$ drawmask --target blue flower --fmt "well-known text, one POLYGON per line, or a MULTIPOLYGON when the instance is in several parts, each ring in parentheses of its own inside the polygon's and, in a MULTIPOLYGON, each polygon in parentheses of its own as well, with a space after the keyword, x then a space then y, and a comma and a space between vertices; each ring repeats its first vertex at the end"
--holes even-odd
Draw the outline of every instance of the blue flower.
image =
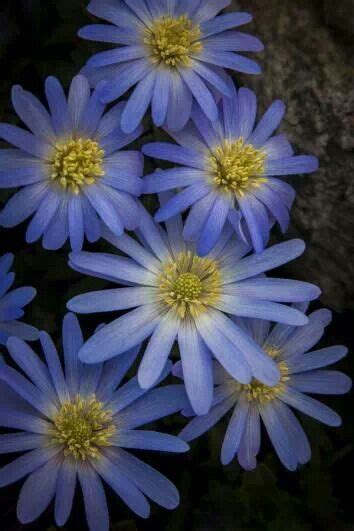
MULTIPOLYGON (((175 452, 188 451, 188 444, 176 437, 154 431, 140 430, 142 425, 176 412, 188 402, 182 385, 169 385, 147 392, 140 388, 135 377, 120 387, 122 380, 138 354, 139 346, 111 362, 90 367, 82 365, 78 359, 78 353, 83 341, 79 324, 74 314, 66 314, 63 325, 63 336, 65 371, 62 366, 55 347, 47 333, 41 331, 40 338, 46 363, 22 340, 12 337, 8 342, 9 353, 24 375, 0 360, 1 395, 0 416, 1 426, 22 431, 0 435, 0 453, 27 452, 0 469, 0 486, 6 486, 28 475, 20 493, 17 508, 17 516, 22 523, 29 523, 39 517, 55 497, 55 518, 57 525, 62 526, 70 516, 77 480, 82 487, 88 525, 92 531, 109 531, 109 518, 102 478, 134 512, 144 518, 149 516, 150 506, 145 496, 168 509, 174 509, 179 503, 178 491, 168 479, 123 448, 175 452)), ((160 379, 164 379, 171 369, 168 365, 160 379)))
POLYGON ((27 324, 20 321, 24 314, 23 308, 31 302, 36 295, 36 290, 31 287, 22 287, 9 291, 15 279, 15 273, 9 272, 15 257, 11 254, 5 254, 0 259, 0 344, 5 345, 9 337, 14 336, 30 341, 38 340, 38 333, 37 329, 27 324))
POLYGON ((220 94, 231 95, 226 82, 227 76, 225 68, 249 74, 257 74, 261 71, 257 63, 234 52, 257 52, 263 50, 263 44, 256 38, 234 29, 251 21, 252 17, 246 13, 228 13, 217 16, 219 12, 230 4, 231 0, 128 0, 91 0, 88 9, 90 13, 111 23, 90 25, 80 30, 79 35, 88 40, 107 42, 117 46, 113 49, 93 55, 83 70, 94 86, 100 81, 108 80, 103 95, 104 101, 110 102, 122 96, 127 90, 136 85, 122 116, 122 129, 129 133, 137 127, 151 103, 153 121, 158 127, 166 122, 171 129, 179 130, 185 126, 191 114, 192 105, 194 100, 209 119, 215 121, 218 115, 216 102, 220 94))
POLYGON ((232 376, 243 383, 249 383, 253 375, 270 386, 278 382, 280 373, 277 366, 249 336, 229 318, 227 314, 268 319, 298 326, 306 324, 308 319, 302 312, 279 303, 309 300, 318 297, 320 290, 311 284, 289 280, 265 278, 262 274, 301 255, 305 247, 301 240, 294 240, 272 247, 260 255, 245 256, 250 249, 245 243, 232 237, 232 231, 225 228, 213 253, 204 258, 197 257, 193 246, 183 241, 181 220, 178 216, 166 224, 167 231, 155 223, 147 212, 143 211, 139 235, 141 243, 126 234, 118 238, 106 231, 104 237, 130 258, 119 255, 83 252, 70 254, 70 265, 77 271, 128 286, 79 295, 68 303, 68 309, 79 313, 112 312, 134 309, 117 318, 89 339, 78 355, 84 363, 96 363, 121 354, 151 336, 138 370, 138 382, 145 389, 154 385, 162 372, 174 344, 177 339, 186 377, 185 382, 188 395, 197 414, 205 413, 210 409, 213 393, 212 355, 214 355, 232 376))
POLYGON ((180 133, 169 132, 179 145, 161 142, 146 145, 142 150, 146 155, 182 165, 182 167, 157 172, 145 178, 145 193, 153 193, 168 190, 185 188, 156 213, 156 221, 163 221, 192 206, 183 231, 186 240, 197 242, 198 253, 203 256, 211 250, 218 240, 224 224, 229 222, 241 238, 251 241, 256 252, 260 252, 266 247, 271 226, 277 221, 284 233, 289 225, 289 212, 295 196, 294 190, 285 182, 274 177, 313 172, 318 168, 318 160, 312 156, 294 156, 293 149, 284 135, 272 136, 286 111, 282 101, 275 101, 255 127, 257 104, 255 93, 243 87, 237 92, 232 83, 228 85, 233 92, 232 99, 224 98, 220 104, 220 119, 212 125, 196 107, 192 112, 192 122, 180 133))
MULTIPOLYGON (((214 378, 217 385, 213 407, 207 415, 194 418, 182 431, 180 435, 185 441, 190 441, 211 429, 229 410, 233 411, 222 446, 221 459, 224 465, 230 463, 236 455, 241 466, 249 471, 257 466, 257 456, 261 447, 261 420, 264 425, 274 448, 280 460, 287 469, 293 470, 310 460, 311 451, 308 439, 300 423, 290 408, 291 407, 329 426, 340 426, 341 418, 331 409, 307 394, 320 394, 337 395, 347 393, 351 387, 351 380, 341 372, 324 369, 345 356, 348 350, 343 346, 333 346, 314 351, 311 350, 321 338, 325 328, 331 320, 331 314, 328 310, 322 309, 309 314, 309 323, 300 329, 279 324, 271 328, 270 322, 254 319, 247 322, 243 319, 237 321, 269 355, 278 365, 281 375, 280 382, 271 388, 254 379, 249 385, 241 385, 228 375, 219 364, 214 364, 214 378)), ((182 367, 174 366, 174 374, 182 376, 182 367)), ((187 416, 193 414, 189 407, 184 411, 187 416)), ((306 311, 306 305, 300 305, 302 310, 306 311)))
POLYGON ((117 235, 122 235, 124 228, 135 229, 139 222, 139 204, 135 197, 141 194, 141 176, 143 172, 143 158, 140 152, 119 150, 136 139, 143 132, 140 127, 129 135, 121 131, 119 123, 124 106, 123 101, 103 115, 105 108, 99 98, 101 85, 91 94, 88 82, 84 76, 76 76, 72 82, 67 100, 58 79, 51 77, 46 80, 45 89, 50 112, 30 93, 15 85, 12 92, 12 103, 18 115, 30 130, 30 132, 8 124, 0 124, 0 137, 17 148, 0 150, 0 188, 24 187, 9 200, 0 216, 0 224, 4 227, 13 227, 35 214, 28 227, 26 239, 29 244, 43 237, 43 246, 54 251, 64 245, 69 236, 73 250, 81 250, 85 234, 90 243, 99 240, 101 233, 99 218, 117 235))

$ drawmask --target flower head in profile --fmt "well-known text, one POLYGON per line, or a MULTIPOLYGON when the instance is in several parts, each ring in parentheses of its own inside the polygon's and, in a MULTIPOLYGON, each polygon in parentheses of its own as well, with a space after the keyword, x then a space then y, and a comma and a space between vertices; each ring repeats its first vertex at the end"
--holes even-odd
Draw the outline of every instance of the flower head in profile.
POLYGON ((36 290, 32 287, 21 287, 9 291, 15 280, 15 275, 10 269, 14 260, 14 256, 9 253, 0 257, 0 344, 5 346, 9 337, 14 336, 30 341, 35 341, 38 337, 38 332, 36 328, 20 321, 24 314, 23 308, 29 304, 36 295, 36 290))
MULTIPOLYGON (((13 361, 20 367, 21 373, 0 360, 0 386, 1 390, 0 421, 1 426, 21 431, 0 435, 0 453, 27 452, 0 469, 0 486, 4 487, 27 476, 20 493, 17 508, 18 519, 23 523, 32 522, 41 515, 54 498, 55 506, 55 522, 62 527, 70 516, 77 482, 81 485, 89 528, 93 531, 109 531, 109 519, 107 503, 102 481, 106 482, 132 511, 144 518, 149 516, 150 507, 147 498, 168 509, 174 509, 179 503, 178 492, 172 483, 157 471, 124 449, 138 449, 173 452, 185 452, 189 446, 179 438, 154 431, 140 430, 140 426, 175 412, 188 402, 182 385, 169 385, 147 392, 141 389, 135 377, 121 386, 121 381, 137 356, 139 347, 110 362, 89 367, 82 365, 78 358, 78 353, 83 341, 78 321, 74 315, 68 313, 63 322, 64 371, 55 347, 48 334, 41 332, 40 338, 45 358, 45 364, 23 340, 12 338, 8 341, 8 349, 13 361)), ((168 374, 170 367, 166 366, 161 380, 168 374)))
POLYGON ((254 37, 234 29, 251 21, 252 17, 246 13, 217 14, 230 4, 231 0, 136 0, 91 0, 88 9, 90 13, 111 23, 90 25, 80 30, 79 35, 86 39, 111 43, 115 48, 94 55, 83 70, 94 85, 100 81, 108 80, 102 96, 105 101, 110 102, 120 97, 132 87, 136 86, 122 115, 122 129, 128 133, 137 127, 151 103, 153 121, 158 127, 165 123, 173 130, 180 130, 190 118, 193 100, 211 121, 215 121, 218 115, 216 101, 220 94, 231 95, 226 82, 227 76, 224 68, 250 74, 260 74, 260 69, 256 62, 237 52, 257 52, 263 49, 262 43, 254 37))
POLYGON ((250 241, 256 252, 260 252, 266 247, 272 225, 277 221, 284 233, 289 225, 289 212, 295 196, 294 189, 277 177, 296 174, 311 173, 318 168, 318 160, 312 156, 295 156, 291 146, 283 134, 272 136, 284 115, 285 107, 281 101, 274 102, 256 126, 257 101, 254 93, 243 87, 237 91, 231 82, 229 86, 233 94, 232 99, 224 98, 220 103, 220 119, 212 125, 196 107, 192 112, 192 122, 182 132, 176 133, 169 132, 179 145, 159 142, 146 145, 143 150, 146 155, 182 165, 182 167, 157 172, 145 178, 145 193, 152 193, 175 189, 183 189, 156 213, 156 221, 163 221, 191 207, 184 229, 184 239, 196 242, 198 253, 202 256, 208 253, 217 242, 224 224, 229 222, 241 238, 250 241))
POLYGON ((137 227, 139 220, 139 205, 136 198, 141 192, 141 176, 143 172, 143 157, 139 152, 120 150, 138 137, 142 131, 140 127, 128 135, 123 133, 119 125, 124 103, 120 103, 104 114, 105 107, 99 97, 101 84, 92 94, 87 79, 80 75, 73 79, 67 99, 58 80, 52 77, 47 79, 45 89, 50 112, 30 93, 15 85, 12 92, 12 103, 18 115, 30 131, 24 130, 9 124, 0 124, 0 137, 16 148, 0 150, 0 188, 23 187, 9 201, 0 215, 0 224, 4 227, 12 227, 32 216, 26 235, 27 242, 32 243, 43 236, 43 247, 54 250, 63 246, 69 237, 73 250, 81 250, 85 236, 91 242, 98 240, 101 234, 99 218, 116 234, 122 234, 124 228, 131 230, 137 227))
POLYGON ((163 228, 155 223, 147 212, 143 212, 140 228, 140 243, 126 234, 120 237, 105 233, 104 237, 130 258, 112 254, 82 252, 70 254, 70 264, 75 270, 127 286, 79 295, 68 303, 68 309, 79 313, 112 312, 132 310, 117 318, 90 338, 80 351, 79 356, 82 361, 91 364, 120 355, 145 339, 150 338, 138 371, 138 382, 144 388, 150 388, 155 384, 164 368, 173 346, 177 339, 184 369, 186 390, 196 412, 200 414, 209 410, 213 394, 212 355, 216 357, 232 377, 243 383, 249 383, 254 375, 262 382, 272 385, 278 382, 280 374, 278 367, 250 337, 229 318, 227 314, 262 318, 299 326, 307 323, 307 318, 302 312, 279 303, 315 299, 321 292, 311 284, 290 280, 266 278, 263 273, 295 258, 304 252, 304 243, 300 240, 294 240, 272 247, 260 255, 245 256, 250 249, 245 243, 232 237, 232 231, 225 228, 214 251, 204 258, 198 257, 193 246, 182 240, 182 220, 177 216, 163 228))
MULTIPOLYGON (((351 387, 351 379, 344 374, 327 368, 345 356, 348 350, 342 346, 335 346, 312 350, 323 334, 325 328, 331 320, 331 313, 327 310, 322 309, 309 314, 309 323, 303 327, 297 328, 280 324, 271 327, 271 323, 254 319, 247 321, 243 319, 237 321, 267 353, 270 358, 278 365, 281 376, 280 381, 274 386, 266 386, 255 378, 248 385, 242 385, 225 372, 219 364, 214 364, 214 375, 217 386, 213 406, 208 415, 193 418, 180 434, 185 441, 190 441, 209 430, 229 411, 233 411, 222 446, 221 459, 223 464, 229 464, 236 455, 241 466, 249 471, 257 466, 257 457, 261 447, 261 421, 282 464, 289 470, 293 470, 310 460, 311 451, 308 439, 300 423, 291 408, 295 409, 329 426, 339 426, 342 420, 334 411, 307 394, 341 395, 349 391, 351 387)), ((182 376, 182 367, 174 366, 174 373, 182 376)), ((192 412, 188 408, 184 412, 189 416, 192 412)), ((301 305, 305 312, 307 305, 301 305)))

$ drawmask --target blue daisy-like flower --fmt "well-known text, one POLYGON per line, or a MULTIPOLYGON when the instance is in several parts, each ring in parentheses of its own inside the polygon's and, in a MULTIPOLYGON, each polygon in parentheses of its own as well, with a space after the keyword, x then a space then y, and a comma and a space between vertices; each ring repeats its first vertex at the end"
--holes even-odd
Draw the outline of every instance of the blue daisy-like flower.
POLYGON ((30 93, 15 85, 12 92, 12 102, 17 113, 30 131, 24 130, 9 124, 0 124, 0 137, 16 148, 0 150, 0 188, 24 187, 10 199, 0 215, 0 225, 12 228, 33 215, 26 232, 26 241, 30 244, 43 236, 43 246, 54 251, 64 245, 69 236, 73 250, 81 250, 85 235, 89 242, 97 241, 101 235, 100 219, 116 234, 122 234, 124 228, 134 230, 139 222, 139 204, 136 198, 141 192, 141 177, 143 173, 143 158, 140 152, 120 150, 141 135, 141 126, 128 135, 122 132, 119 123, 124 107, 123 101, 104 114, 105 107, 100 98, 101 84, 92 94, 87 79, 80 75, 73 79, 67 99, 58 79, 51 77, 46 80, 45 89, 50 112, 30 93))
POLYGON ((145 194, 174 189, 183 189, 156 213, 156 221, 163 221, 192 206, 184 228, 184 238, 197 243, 198 253, 203 256, 211 250, 218 240, 224 224, 229 222, 242 239, 251 241, 255 251, 260 252, 266 247, 271 226, 277 221, 284 233, 289 226, 289 212, 296 192, 285 182, 276 177, 314 172, 318 167, 318 159, 312 156, 294 156, 294 152, 285 135, 272 136, 284 115, 285 107, 282 101, 275 101, 255 127, 257 108, 256 95, 247 88, 237 90, 231 82, 229 86, 233 93, 232 99, 224 98, 220 103, 220 119, 214 123, 209 122, 197 107, 193 109, 192 122, 180 133, 169 132, 179 145, 162 142, 148 144, 142 149, 146 155, 182 165, 182 167, 157 172, 145 178, 145 194))
MULTIPOLYGON (((70 516, 77 481, 81 486, 89 528, 93 531, 109 531, 109 515, 102 478, 131 509, 144 519, 149 516, 150 507, 146 497, 170 510, 179 504, 179 494, 175 487, 167 478, 124 449, 154 450, 160 452, 185 452, 189 446, 179 438, 154 431, 140 430, 142 425, 176 412, 188 402, 183 385, 169 385, 147 392, 141 389, 135 377, 120 387, 122 380, 138 354, 139 346, 113 361, 89 367, 79 361, 78 352, 83 342, 82 334, 76 316, 67 313, 63 323, 64 371, 55 347, 48 334, 41 332, 40 338, 45 358, 45 364, 25 342, 17 338, 11 338, 8 342, 9 353, 24 375, 0 360, 1 399, 0 410, 0 426, 22 431, 0 435, 0 453, 27 452, 0 469, 0 486, 4 487, 28 475, 20 493, 17 508, 17 516, 22 523, 29 523, 38 518, 55 497, 55 520, 58 526, 64 525, 70 516)), ((160 380, 166 377, 171 368, 167 365, 160 380)))
MULTIPOLYGON (((254 378, 250 384, 241 385, 234 379, 218 364, 214 364, 214 377, 217 385, 213 406, 208 415, 193 418, 180 434, 185 441, 191 441, 209 430, 229 411, 233 411, 224 439, 221 452, 221 460, 224 465, 229 464, 236 455, 241 466, 248 470, 255 469, 261 445, 261 420, 282 464, 289 470, 293 470, 310 460, 311 452, 309 441, 300 423, 291 408, 295 409, 329 426, 337 427, 342 421, 336 412, 307 394, 341 395, 349 391, 351 387, 351 380, 343 373, 325 368, 346 356, 347 350, 344 346, 333 346, 315 350, 311 350, 321 338, 325 328, 331 320, 331 312, 324 309, 309 314, 309 323, 300 329, 278 323, 272 328, 269 322, 255 319, 247 321, 243 319, 237 321, 278 365, 281 375, 280 382, 274 386, 266 386, 254 378)), ((183 376, 181 365, 173 367, 176 375, 183 376)), ((184 412, 188 416, 193 413, 188 407, 184 412)), ((301 305, 301 309, 306 311, 306 305, 301 305)))
POLYGON ((36 328, 18 320, 24 316, 24 308, 33 300, 36 295, 36 290, 32 287, 21 287, 9 291, 15 280, 15 274, 10 271, 15 257, 9 253, 0 257, 0 344, 5 345, 9 337, 14 336, 30 341, 38 340, 38 332, 36 328))
POLYGON ((258 74, 261 70, 256 62, 235 52, 257 52, 263 50, 263 44, 256 38, 234 29, 251 21, 252 17, 247 13, 230 13, 218 15, 221 10, 230 5, 231 0, 123 0, 92 0, 88 7, 88 12, 111 23, 90 25, 81 29, 79 35, 86 39, 120 45, 113 49, 96 54, 88 62, 83 71, 94 85, 103 79, 108 81, 103 95, 104 101, 110 102, 122 96, 127 90, 136 85, 122 116, 122 129, 128 133, 137 127, 151 103, 153 121, 158 127, 166 122, 172 130, 182 129, 190 117, 194 100, 209 119, 215 121, 218 115, 216 100, 218 94, 231 95, 226 79, 225 68, 250 74, 258 74))
POLYGON ((291 280, 264 278, 263 273, 296 258, 305 250, 302 240, 294 240, 272 247, 260 255, 247 255, 250 246, 232 236, 232 230, 225 229, 212 253, 204 258, 198 257, 193 246, 185 242, 182 235, 182 220, 178 216, 166 224, 166 231, 154 222, 147 212, 143 211, 139 233, 141 244, 126 234, 118 238, 106 231, 104 237, 130 258, 112 254, 82 252, 70 254, 70 266, 80 272, 121 284, 126 287, 82 294, 72 299, 67 305, 70 310, 80 313, 108 312, 134 309, 116 319, 90 338, 81 349, 79 355, 83 362, 91 364, 119 355, 151 336, 138 371, 138 382, 144 389, 155 385, 164 367, 175 342, 177 339, 184 369, 187 393, 197 414, 207 413, 211 405, 213 394, 212 355, 216 357, 228 372, 240 382, 249 383, 253 376, 270 385, 276 384, 280 376, 278 367, 248 335, 227 316, 232 314, 248 317, 257 317, 300 326, 307 323, 307 317, 298 310, 279 303, 309 300, 318 297, 320 290, 311 284, 291 280))

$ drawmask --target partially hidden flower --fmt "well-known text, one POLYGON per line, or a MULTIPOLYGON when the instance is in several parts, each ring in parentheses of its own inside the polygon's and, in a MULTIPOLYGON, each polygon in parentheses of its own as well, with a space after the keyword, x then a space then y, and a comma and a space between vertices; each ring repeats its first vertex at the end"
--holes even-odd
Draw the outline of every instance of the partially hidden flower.
POLYGON ((211 405, 213 393, 212 354, 216 357, 229 373, 240 382, 249 383, 253 376, 270 385, 278 383, 280 373, 276 363, 268 357, 262 349, 229 318, 227 314, 267 319, 299 326, 306 324, 307 318, 302 312, 280 303, 315 299, 321 291, 311 284, 290 280, 266 278, 263 273, 295 258, 304 252, 304 243, 300 240, 293 240, 270 248, 260 255, 245 256, 250 249, 244 242, 235 240, 230 229, 224 230, 214 251, 204 258, 198 257, 193 246, 183 241, 181 220, 178 216, 166 224, 166 230, 155 223, 147 212, 143 211, 139 232, 141 243, 126 234, 118 238, 106 231, 104 237, 130 258, 112 254, 82 252, 70 254, 70 266, 80 272, 109 280, 126 287, 82 294, 69 301, 68 308, 78 313, 113 312, 131 310, 113 321, 90 338, 80 350, 79 357, 83 362, 91 364, 122 354, 128 349, 150 337, 138 371, 138 382, 145 389, 154 385, 162 372, 174 344, 177 339, 184 369, 187 393, 197 413, 207 412, 211 405))
POLYGON ((0 257, 0 344, 5 345, 9 337, 14 336, 30 341, 35 341, 38 337, 38 332, 36 328, 20 321, 24 314, 24 308, 33 300, 36 295, 36 290, 32 287, 20 287, 9 291, 13 284, 15 279, 15 274, 10 271, 15 257, 9 253, 0 257))
POLYGON ((108 80, 103 95, 104 101, 110 102, 120 97, 128 90, 136 85, 122 116, 122 129, 128 133, 137 127, 151 103, 153 121, 158 127, 166 122, 171 129, 180 130, 190 118, 193 100, 211 121, 217 120, 218 112, 216 101, 220 94, 231 95, 225 79, 228 77, 224 69, 228 69, 249 74, 257 74, 261 71, 257 63, 237 52, 257 52, 263 50, 263 45, 257 38, 234 29, 251 21, 252 17, 247 13, 234 12, 218 15, 218 13, 230 4, 232 0, 179 0, 172 2, 168 0, 91 0, 87 11, 111 23, 89 25, 80 30, 79 35, 85 39, 110 43, 116 47, 111 50, 101 52, 91 57, 83 71, 94 85, 102 80, 108 80))
MULTIPOLYGON (((0 365, 0 387, 1 393, 0 426, 21 431, 0 435, 0 453, 27 452, 0 469, 0 486, 6 486, 28 475, 21 489, 17 506, 17 516, 24 525, 37 519, 54 499, 56 525, 65 525, 71 513, 77 482, 81 486, 88 525, 91 531, 109 531, 109 519, 107 503, 102 480, 107 483, 130 509, 143 518, 149 517, 150 508, 147 497, 163 507, 173 509, 179 504, 179 494, 175 487, 167 478, 123 448, 175 452, 185 452, 189 446, 179 438, 159 432, 139 429, 145 424, 175 412, 188 401, 182 385, 169 385, 147 392, 140 388, 135 378, 120 386, 121 381, 137 356, 139 346, 114 361, 89 367, 82 365, 77 356, 83 340, 79 324, 74 314, 67 314, 63 322, 64 369, 51 338, 44 332, 40 333, 45 362, 22 340, 12 337, 8 342, 8 349, 13 361, 20 367, 22 374, 1 360, 0 365)), ((167 366, 161 380, 171 369, 167 366)))
POLYGON ((289 224, 289 213, 296 193, 290 185, 277 177, 315 172, 319 166, 315 156, 296 156, 284 133, 272 137, 284 115, 285 105, 279 100, 273 103, 256 126, 257 102, 256 96, 251 90, 244 88, 237 90, 231 82, 229 86, 233 94, 232 98, 224 98, 220 103, 220 118, 214 124, 207 120, 198 108, 194 108, 191 121, 182 132, 167 131, 179 145, 163 142, 157 142, 145 145, 143 151, 146 155, 182 165, 179 167, 157 172, 145 178, 145 194, 177 189, 178 193, 156 213, 156 221, 163 221, 191 207, 184 228, 184 239, 196 242, 198 253, 203 256, 208 253, 216 243, 225 223, 230 223, 241 238, 251 241, 256 252, 261 252, 267 245, 271 228, 276 220, 285 233, 289 224))
POLYGON ((91 242, 98 240, 101 234, 99 218, 116 234, 121 234, 125 228, 131 230, 136 228, 139 222, 139 205, 136 198, 141 192, 141 177, 143 173, 143 158, 140 152, 120 150, 141 135, 141 127, 128 135, 123 133, 119 125, 124 103, 120 103, 104 114, 105 108, 99 97, 101 84, 92 94, 86 78, 80 75, 73 78, 67 99, 58 80, 50 76, 46 81, 45 90, 50 112, 30 93, 17 86, 12 89, 12 103, 18 115, 30 131, 24 130, 9 124, 0 124, 0 137, 16 148, 0 150, 0 188, 24 187, 10 199, 0 215, 0 224, 4 227, 13 227, 32 216, 26 235, 26 241, 30 244, 43 236, 43 247, 54 250, 63 246, 69 237, 73 250, 81 250, 85 236, 91 242))
MULTIPOLYGON (((344 373, 326 368, 344 357, 348 350, 343 346, 333 346, 312 350, 323 334, 325 328, 331 320, 331 314, 328 310, 322 309, 309 314, 309 323, 300 329, 280 324, 271 327, 271 323, 254 319, 247 322, 243 319, 237 321, 267 353, 270 358, 278 365, 281 375, 280 381, 274 386, 266 386, 256 379, 245 385, 240 384, 222 369, 219 364, 214 364, 214 377, 217 384, 213 406, 207 415, 193 418, 180 434, 185 441, 191 441, 212 428, 227 412, 232 411, 232 415, 224 438, 221 453, 221 460, 224 465, 229 464, 236 455, 241 466, 249 471, 257 466, 257 457, 261 448, 261 424, 263 424, 274 448, 282 464, 289 470, 294 470, 311 459, 311 449, 308 439, 292 408, 328 426, 336 427, 341 424, 341 419, 334 411, 309 395, 340 395, 348 392, 351 387, 351 380, 344 373)), ((174 366, 174 374, 182 376, 181 366, 174 366)), ((185 414, 190 415, 193 411, 186 409, 185 414)), ((306 305, 302 305, 302 309, 306 312, 306 305)))

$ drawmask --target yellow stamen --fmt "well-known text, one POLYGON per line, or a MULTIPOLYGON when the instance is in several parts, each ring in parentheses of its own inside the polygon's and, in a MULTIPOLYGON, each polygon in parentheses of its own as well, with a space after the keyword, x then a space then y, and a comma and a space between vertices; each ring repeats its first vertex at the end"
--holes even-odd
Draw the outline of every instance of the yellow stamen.
POLYGON ((175 18, 168 16, 164 16, 156 20, 151 27, 145 30, 144 41, 150 52, 150 58, 154 64, 162 64, 169 67, 175 67, 179 66, 186 67, 190 66, 190 57, 201 52, 202 48, 202 44, 200 40, 202 34, 199 26, 193 23, 186 15, 175 18))
MULTIPOLYGON (((289 373, 288 368, 284 361, 279 361, 278 365, 280 372, 280 381, 274 386, 270 387, 255 379, 252 380, 250 384, 243 384, 239 386, 242 391, 245 392, 248 401, 256 401, 259 403, 264 403, 275 399, 284 389, 285 384, 289 379, 289 373)), ((279 350, 273 347, 266 347, 265 350, 269 356, 273 359, 277 358, 281 354, 279 350)))
POLYGON ((104 409, 103 404, 97 400, 94 396, 88 399, 84 399, 78 395, 74 400, 63 405, 53 421, 54 425, 50 433, 54 444, 64 444, 64 456, 72 456, 78 460, 84 461, 88 458, 97 458, 99 455, 99 448, 102 447, 110 446, 110 440, 116 429, 113 421, 111 412, 104 409))
POLYGON ((226 141, 221 145, 217 147, 213 150, 213 155, 209 157, 211 181, 215 188, 223 193, 242 196, 249 187, 256 187, 265 182, 267 180, 261 176, 264 176, 266 155, 261 149, 257 149, 250 144, 245 143, 244 139, 241 137, 233 142, 226 141))
POLYGON ((76 195, 79 194, 81 188, 85 186, 94 184, 96 180, 104 175, 103 165, 104 151, 95 140, 87 139, 80 139, 72 139, 64 143, 59 143, 55 145, 55 150, 54 155, 51 161, 51 172, 50 177, 52 181, 58 184, 63 188, 76 195))
POLYGON ((208 306, 212 306, 216 303, 220 296, 221 290, 221 277, 217 262, 214 260, 206 258, 201 258, 189 251, 181 253, 174 259, 165 264, 159 278, 160 300, 163 305, 169 308, 174 308, 178 316, 183 319, 196 316, 205 311, 208 306))

